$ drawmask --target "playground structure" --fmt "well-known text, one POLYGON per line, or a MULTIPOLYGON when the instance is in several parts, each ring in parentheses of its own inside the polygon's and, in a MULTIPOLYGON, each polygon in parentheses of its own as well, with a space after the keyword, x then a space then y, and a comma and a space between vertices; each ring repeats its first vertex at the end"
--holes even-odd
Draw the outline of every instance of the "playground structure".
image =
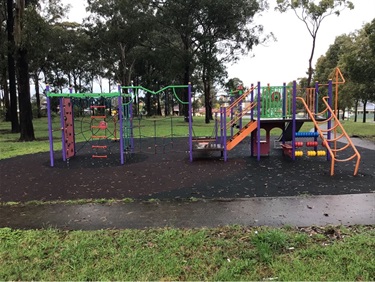
MULTIPOLYGON (((269 85, 261 87, 260 82, 246 90, 238 89, 238 99, 231 98, 231 104, 221 107, 219 112, 215 119, 214 136, 206 137, 198 137, 194 135, 191 85, 173 85, 167 86, 155 92, 140 86, 118 86, 118 92, 107 93, 50 93, 47 86, 47 104, 50 147, 50 164, 54 167, 53 135, 51 113, 51 98, 59 98, 60 104, 60 113, 62 148, 62 157, 64 161, 69 161, 78 152, 75 138, 76 134, 74 126, 74 106, 78 100, 84 100, 91 99, 90 136, 86 140, 94 151, 91 158, 107 158, 107 151, 109 147, 104 141, 118 141, 120 153, 120 163, 124 164, 126 156, 131 155, 135 150, 134 137, 133 101, 137 90, 157 94, 170 89, 179 103, 188 105, 188 144, 189 160, 193 162, 194 152, 205 151, 219 151, 223 157, 224 161, 228 161, 228 152, 250 135, 250 154, 260 160, 261 156, 269 155, 271 147, 270 131, 275 128, 280 128, 282 133, 274 145, 279 145, 285 155, 293 159, 304 157, 324 156, 331 162, 330 175, 334 175, 334 167, 337 162, 346 162, 355 160, 354 176, 358 173, 360 161, 360 155, 341 124, 337 116, 338 85, 345 82, 339 69, 335 69, 336 81, 329 80, 328 84, 320 84, 316 83, 314 88, 298 89, 295 80, 292 86, 283 85, 275 87, 269 85), (105 103, 97 104, 102 99, 111 101, 115 113, 110 121, 105 111, 109 106, 105 103), (174 90, 178 88, 187 88, 189 101, 182 101, 174 90), (311 132, 299 132, 304 122, 311 122, 315 129, 311 132), (319 93, 323 87, 327 87, 328 96, 319 98, 319 93), (319 112, 319 99, 323 102, 324 110, 319 112), (352 152, 348 158, 340 155, 344 152, 352 152), (265 139, 261 140, 261 129, 265 130, 265 139), (333 84, 336 88, 335 100, 333 98, 333 84), (308 149, 307 153, 302 150, 304 144, 308 149), (306 143, 299 140, 310 138, 306 143), (320 145, 317 138, 321 139, 320 145)), ((173 128, 171 118, 171 129, 173 128)))
POLYGON ((271 146, 270 131, 275 128, 280 128, 282 133, 278 140, 284 154, 290 157, 294 160, 305 155, 309 157, 322 156, 331 162, 330 175, 334 175, 335 164, 339 162, 346 162, 355 160, 354 175, 358 173, 361 156, 340 122, 337 114, 338 86, 345 81, 338 67, 335 71, 335 83, 330 79, 328 84, 322 84, 316 83, 314 88, 298 89, 295 80, 292 87, 285 86, 273 87, 269 86, 261 87, 260 82, 243 93, 228 106, 220 108, 220 118, 215 120, 216 133, 215 138, 193 138, 190 134, 190 160, 193 160, 193 151, 207 150, 214 151, 220 151, 226 162, 228 158, 228 153, 249 135, 251 139, 250 146, 251 156, 256 156, 258 161, 263 155, 269 155, 271 146), (324 109, 319 112, 319 91, 326 86, 328 95, 320 98, 323 103, 324 109), (298 132, 306 121, 313 123, 314 129, 310 132, 298 132), (261 139, 261 128, 266 131, 265 141, 261 139), (305 153, 301 148, 305 145, 309 150, 305 153), (304 143, 300 138, 307 139, 313 139, 304 143), (318 137, 321 139, 321 148, 319 149, 318 137), (333 85, 337 86, 334 98, 333 85), (239 129, 234 133, 234 128, 239 129), (332 105, 335 100, 335 106, 332 105))
POLYGON ((61 131, 62 159, 67 162, 77 154, 80 150, 76 141, 77 137, 81 137, 80 141, 84 140, 82 147, 89 144, 92 153, 91 156, 94 159, 105 159, 109 157, 111 146, 119 146, 120 158, 120 165, 124 164, 127 156, 131 155, 134 151, 135 146, 134 141, 133 104, 135 92, 141 90, 155 95, 166 90, 171 89, 177 101, 183 104, 188 104, 188 102, 183 102, 178 96, 174 90, 178 88, 187 88, 191 93, 191 85, 173 85, 167 86, 155 92, 140 86, 118 86, 118 91, 110 93, 72 93, 72 89, 67 93, 51 93, 48 85, 46 89, 48 125, 50 149, 50 166, 54 167, 53 131, 52 122, 52 98, 59 99, 60 119, 60 127, 58 131, 61 131))

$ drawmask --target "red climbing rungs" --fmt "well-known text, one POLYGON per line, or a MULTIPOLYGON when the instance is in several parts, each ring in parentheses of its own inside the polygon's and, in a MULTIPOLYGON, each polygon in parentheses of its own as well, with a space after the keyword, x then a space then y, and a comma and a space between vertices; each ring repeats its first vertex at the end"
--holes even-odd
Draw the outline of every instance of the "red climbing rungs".
POLYGON ((103 105, 99 105, 97 106, 93 105, 89 107, 93 109, 94 108, 105 108, 107 107, 103 105))
POLYGON ((107 158, 107 155, 92 155, 92 158, 107 158))
POLYGON ((93 135, 92 137, 91 135, 91 138, 96 139, 105 139, 108 137, 106 136, 97 136, 93 135))
POLYGON ((105 116, 91 116, 91 119, 104 119, 107 117, 105 116))
POLYGON ((95 149, 95 148, 100 149, 107 149, 107 146, 105 145, 92 145, 92 148, 95 149))

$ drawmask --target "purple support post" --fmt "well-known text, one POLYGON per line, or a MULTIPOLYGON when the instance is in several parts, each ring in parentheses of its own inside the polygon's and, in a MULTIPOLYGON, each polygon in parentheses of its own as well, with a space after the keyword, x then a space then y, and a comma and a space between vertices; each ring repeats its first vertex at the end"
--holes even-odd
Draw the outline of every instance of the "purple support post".
POLYGON ((286 94, 286 84, 284 81, 283 86, 282 101, 282 116, 284 120, 286 117, 286 103, 287 99, 286 94))
POLYGON ((130 98, 131 100, 129 104, 129 117, 130 133, 130 141, 131 153, 134 153, 134 140, 133 123, 133 97, 131 96, 130 98))
POLYGON ((218 125, 217 116, 217 112, 215 112, 215 142, 217 145, 219 141, 218 138, 218 125))
POLYGON ((223 122, 224 118, 223 113, 223 107, 220 107, 220 144, 224 147, 223 126, 223 122))
POLYGON ((122 102, 121 87, 122 86, 118 85, 118 94, 119 92, 118 101, 118 112, 119 118, 120 124, 119 122, 120 140, 120 160, 122 166, 124 163, 124 145, 123 126, 123 109, 122 102))
MULTIPOLYGON (((232 123, 233 120, 233 106, 230 111, 230 117, 232 123)), ((230 135, 232 139, 233 135, 233 129, 234 123, 231 127, 230 132, 231 135, 230 135)), ((233 98, 235 97, 231 96, 230 99, 230 104, 232 104, 234 99, 233 98)))
MULTIPOLYGON (((315 107, 314 111, 315 117, 318 112, 318 105, 319 89, 319 84, 316 80, 315 85, 315 107)), ((315 142, 319 139, 318 138, 317 136, 314 136, 314 140, 315 142)), ((314 132, 316 133, 317 132, 317 128, 315 126, 314 130, 315 128, 314 132)), ((317 151, 317 146, 316 147, 315 145, 314 150, 317 151)))
POLYGON ((192 95, 191 86, 191 82, 189 82, 188 85, 188 110, 189 128, 189 146, 190 158, 190 162, 194 161, 193 160, 193 139, 192 120, 192 95))
MULTIPOLYGON (((76 154, 76 150, 75 135, 74 117, 74 106, 73 101, 70 97, 72 105, 72 117, 73 125, 72 123, 73 131, 72 129, 73 133, 73 137, 74 149, 74 157, 76 154)), ((73 89, 74 88, 70 87, 70 94, 72 94, 73 89)))
MULTIPOLYGON (((254 85, 252 83, 251 85, 251 89, 252 89, 250 98, 251 100, 250 99, 251 105, 254 101, 254 88, 253 90, 254 85)), ((254 118, 253 112, 254 110, 252 106, 251 111, 250 117, 252 121, 254 118)))
POLYGON ((227 132, 226 123, 227 125, 226 116, 226 107, 221 108, 223 109, 223 138, 224 154, 224 160, 226 163, 227 159, 227 132))
POLYGON ((60 116, 60 123, 61 131, 62 149, 62 155, 63 161, 66 161, 66 149, 65 134, 65 130, 64 113, 64 109, 63 98, 59 98, 60 116))
POLYGON ((261 125, 261 119, 260 121, 261 113, 261 86, 260 82, 258 82, 257 87, 258 91, 257 98, 257 138, 256 142, 257 146, 257 160, 260 161, 261 150, 260 145, 261 145, 260 141, 261 137, 260 135, 261 125))
POLYGON ((296 81, 293 81, 293 85, 292 102, 292 160, 295 160, 295 144, 296 126, 296 102, 297 86, 296 81))
MULTIPOLYGON (((242 111, 243 107, 242 108, 243 100, 241 100, 238 106, 238 109, 239 113, 241 116, 239 120, 239 130, 243 129, 242 128, 242 121, 243 115, 242 111)), ((241 95, 245 94, 244 93, 243 91, 241 95)))
MULTIPOLYGON (((330 108, 332 109, 332 80, 330 79, 328 83, 328 103, 330 108)), ((328 120, 327 125, 327 138, 325 139, 330 140, 331 138, 331 132, 330 130, 332 125, 331 122, 331 113, 332 112, 328 111, 328 117, 327 115, 328 120)), ((328 147, 327 150, 327 161, 330 161, 331 159, 331 157, 328 151, 328 147)), ((326 142, 326 145, 329 146, 330 146, 329 142, 326 142)))
MULTIPOLYGON (((251 157, 255 156, 254 155, 254 145, 253 147, 254 132, 251 132, 250 143, 250 147, 251 157)), ((254 88, 253 90, 254 85, 252 83, 251 86, 251 90, 252 88, 250 95, 250 103, 253 104, 254 100, 254 88)), ((253 107, 251 107, 250 114, 250 121, 253 121, 254 119, 254 111, 253 107)))
MULTIPOLYGON (((53 141, 52 127, 51 108, 51 102, 50 100, 51 98, 47 96, 47 107, 48 125, 49 140, 50 150, 50 166, 53 167, 54 165, 54 160, 53 141)), ((49 91, 49 87, 47 84, 46 88, 46 92, 48 96, 49 91)))

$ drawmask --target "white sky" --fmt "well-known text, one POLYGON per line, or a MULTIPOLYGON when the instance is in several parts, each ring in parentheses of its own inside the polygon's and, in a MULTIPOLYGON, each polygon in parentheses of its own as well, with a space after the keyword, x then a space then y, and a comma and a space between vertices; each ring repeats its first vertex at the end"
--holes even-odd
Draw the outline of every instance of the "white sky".
MULTIPOLYGON (((312 44, 312 39, 305 26, 292 12, 282 14, 274 10, 272 4, 277 0, 269 0, 271 5, 270 9, 261 16, 257 18, 256 24, 262 24, 265 28, 266 33, 273 32, 278 41, 270 42, 265 47, 264 45, 255 47, 251 53, 255 56, 250 55, 242 58, 235 64, 228 67, 229 78, 237 77, 243 81, 246 86, 259 81, 263 84, 280 85, 284 82, 288 82, 306 76, 306 72, 312 44)), ((363 24, 371 21, 375 16, 375 0, 351 0, 355 6, 354 10, 344 10, 339 17, 332 15, 323 20, 321 28, 318 32, 316 48, 314 56, 313 67, 318 58, 326 52, 337 36, 345 33, 349 33, 361 28, 363 24)), ((86 16, 85 6, 87 0, 63 0, 63 3, 73 5, 69 15, 69 20, 80 22, 82 18, 86 16)))

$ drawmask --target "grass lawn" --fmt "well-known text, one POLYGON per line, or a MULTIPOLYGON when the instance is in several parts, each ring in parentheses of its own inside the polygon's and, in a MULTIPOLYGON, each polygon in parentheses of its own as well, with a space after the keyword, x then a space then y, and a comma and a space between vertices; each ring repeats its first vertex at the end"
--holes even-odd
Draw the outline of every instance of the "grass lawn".
POLYGON ((320 228, 316 227, 299 229, 286 227, 280 229, 266 228, 248 228, 237 226, 212 229, 160 229, 136 230, 60 231, 52 229, 23 231, 6 228, 0 229, 0 280, 164 280, 310 280, 365 280, 369 281, 375 279, 375 227, 330 227, 320 228))

